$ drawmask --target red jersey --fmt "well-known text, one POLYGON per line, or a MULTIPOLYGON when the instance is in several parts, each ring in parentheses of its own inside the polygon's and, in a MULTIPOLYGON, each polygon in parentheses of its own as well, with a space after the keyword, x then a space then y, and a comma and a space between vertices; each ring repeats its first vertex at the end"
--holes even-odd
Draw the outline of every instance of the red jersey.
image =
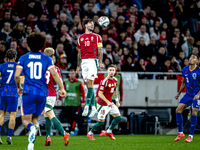
MULTIPOLYGON (((49 90, 48 95, 49 96, 56 96, 56 90, 54 86, 55 86, 55 82, 50 72, 48 71, 46 71, 46 77, 45 75, 46 79, 46 81, 48 88, 48 92, 49 90)), ((56 70, 60 77, 61 78, 62 78, 60 72, 59 68, 56 66, 55 65, 55 70, 56 70)))
MULTIPOLYGON (((110 79, 108 78, 110 77, 105 77, 107 78, 104 78, 101 82, 99 86, 100 86, 99 92, 100 91, 102 91, 104 96, 107 97, 105 98, 111 102, 112 102, 112 97, 115 90, 117 86, 117 80, 114 76, 112 80, 110 79)), ((107 103, 100 98, 99 98, 97 103, 101 105, 102 106, 107 106, 107 103)))
POLYGON ((96 48, 101 47, 102 47, 102 39, 100 35, 94 33, 86 34, 85 33, 83 34, 77 39, 77 45, 79 50, 80 48, 81 52, 81 59, 85 59, 89 58, 94 59, 98 59, 98 49, 96 48))

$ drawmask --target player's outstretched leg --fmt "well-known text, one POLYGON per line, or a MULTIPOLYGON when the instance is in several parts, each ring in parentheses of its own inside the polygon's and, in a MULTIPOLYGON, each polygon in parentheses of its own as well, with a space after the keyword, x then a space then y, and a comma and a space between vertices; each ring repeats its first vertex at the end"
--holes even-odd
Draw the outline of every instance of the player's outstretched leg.
POLYGON ((115 140, 115 136, 114 138, 112 131, 116 125, 118 125, 121 120, 121 116, 118 116, 114 117, 113 121, 111 123, 110 128, 109 126, 108 130, 104 133, 111 138, 113 140, 115 140))
POLYGON ((185 137, 185 134, 183 132, 183 120, 182 113, 176 113, 176 120, 178 128, 178 131, 176 139, 173 141, 179 141, 180 139, 185 137))
POLYGON ((27 126, 27 129, 30 130, 29 136, 28 139, 29 143, 28 146, 28 150, 33 150, 34 148, 34 144, 36 137, 36 130, 37 132, 35 125, 34 127, 33 123, 29 123, 27 126))
POLYGON ((93 91, 92 99, 91 100, 91 104, 92 110, 89 116, 89 117, 93 117, 97 112, 96 108, 95 104, 96 106, 95 100, 95 96, 93 91))
POLYGON ((93 132, 98 130, 100 127, 104 125, 104 122, 98 121, 87 134, 87 137, 91 140, 95 140, 93 136, 93 132))
POLYGON ((87 116, 88 115, 89 107, 91 103, 92 98, 94 93, 93 88, 88 88, 86 100, 86 105, 82 114, 82 116, 87 116))
POLYGON ((45 117, 45 123, 46 135, 46 139, 45 146, 50 146, 51 142, 51 137, 50 139, 51 135, 51 122, 49 118, 47 117, 45 117))
POLYGON ((7 140, 6 141, 8 145, 11 145, 12 143, 12 136, 15 126, 15 124, 16 112, 10 112, 9 115, 9 123, 8 127, 9 127, 7 140))

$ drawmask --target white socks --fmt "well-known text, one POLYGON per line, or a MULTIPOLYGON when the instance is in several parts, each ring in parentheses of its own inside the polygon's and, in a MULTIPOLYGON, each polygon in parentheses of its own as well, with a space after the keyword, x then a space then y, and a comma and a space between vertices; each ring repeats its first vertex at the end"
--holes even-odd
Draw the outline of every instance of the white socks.
POLYGON ((189 135, 192 139, 193 139, 193 135, 189 135))
POLYGON ((96 111, 96 107, 94 106, 92 106, 92 111, 96 111))
POLYGON ((87 133, 90 135, 94 134, 90 131, 87 133))
POLYGON ((112 133, 112 130, 108 129, 107 132, 108 133, 112 133))
POLYGON ((183 132, 178 132, 179 134, 183 134, 183 132))

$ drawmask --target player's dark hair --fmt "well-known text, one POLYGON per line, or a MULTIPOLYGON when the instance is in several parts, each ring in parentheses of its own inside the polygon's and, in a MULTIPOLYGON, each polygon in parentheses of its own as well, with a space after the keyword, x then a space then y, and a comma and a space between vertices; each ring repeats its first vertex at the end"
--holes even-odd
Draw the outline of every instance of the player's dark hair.
POLYGON ((199 61, 199 56, 195 54, 191 54, 189 58, 193 55, 195 55, 199 61))
POLYGON ((112 64, 108 66, 107 70, 112 67, 114 68, 116 67, 112 64))
POLYGON ((74 71, 75 73, 75 69, 71 69, 68 71, 74 71))
POLYGON ((88 22, 94 22, 94 20, 89 18, 85 19, 85 21, 83 22, 84 28, 85 26, 88 22))
POLYGON ((15 58, 17 54, 16 51, 17 50, 11 49, 10 49, 6 52, 6 56, 5 57, 9 60, 11 60, 15 58))
POLYGON ((46 40, 45 36, 39 33, 30 33, 32 34, 28 35, 27 39, 27 43, 30 48, 32 52, 37 52, 43 48, 46 41, 46 40))

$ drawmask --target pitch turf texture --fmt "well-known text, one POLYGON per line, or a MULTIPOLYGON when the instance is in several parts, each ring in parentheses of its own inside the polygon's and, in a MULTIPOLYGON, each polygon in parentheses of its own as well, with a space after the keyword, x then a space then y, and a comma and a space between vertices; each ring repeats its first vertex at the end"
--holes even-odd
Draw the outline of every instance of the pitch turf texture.
MULTIPOLYGON (((101 137, 99 136, 95 136, 93 137, 97 140, 93 141, 91 141, 85 136, 72 136, 71 135, 69 144, 66 148, 64 145, 64 141, 61 136, 52 136, 52 142, 51 146, 44 146, 45 140, 45 136, 40 136, 42 137, 37 136, 34 149, 37 150, 62 150, 67 149, 72 150, 76 149, 77 150, 83 150, 81 149, 88 150, 190 150, 199 150, 200 148, 200 135, 196 134, 195 136, 194 134, 194 141, 191 143, 187 143, 184 141, 187 137, 188 135, 184 138, 179 141, 175 142, 174 141, 176 135, 115 135, 116 139, 115 141, 111 140, 109 137, 105 136, 101 137)), ((2 136, 3 145, 0 145, 0 150, 25 150, 27 149, 28 141, 28 137, 26 136, 13 136, 12 140, 13 144, 11 145, 7 145, 6 140, 7 136, 2 136)))

